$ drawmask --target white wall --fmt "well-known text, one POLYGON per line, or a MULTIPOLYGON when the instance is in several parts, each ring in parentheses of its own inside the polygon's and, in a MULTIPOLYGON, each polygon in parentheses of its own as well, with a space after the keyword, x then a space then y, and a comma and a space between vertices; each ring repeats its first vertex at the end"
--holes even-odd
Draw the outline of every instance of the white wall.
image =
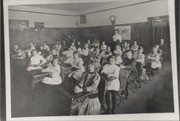
MULTIPOLYGON (((34 22, 43 22, 45 23, 45 27, 52 28, 77 28, 76 24, 80 17, 75 15, 83 14, 100 10, 104 10, 104 9, 116 7, 123 6, 131 4, 134 4, 138 2, 144 2, 148 0, 127 0, 123 1, 117 2, 114 4, 110 4, 106 6, 102 6, 95 8, 90 9, 81 11, 77 13, 75 12, 64 11, 40 8, 27 6, 10 6, 9 9, 19 10, 24 11, 28 11, 43 12, 48 13, 63 14, 72 15, 74 16, 69 16, 55 15, 47 14, 33 13, 27 12, 13 11, 9 10, 9 19, 25 20, 29 20, 29 25, 30 27, 34 27, 34 22)), ((158 1, 145 3, 143 4, 135 5, 117 9, 95 13, 89 14, 87 14, 87 23, 85 24, 79 24, 79 27, 101 26, 107 25, 111 25, 110 19, 108 18, 112 15, 116 15, 116 24, 127 24, 132 23, 147 22, 147 18, 150 17, 154 17, 168 15, 168 1, 166 0, 160 0, 158 1)))
POLYGON ((30 11, 41 12, 48 13, 59 14, 76 15, 76 13, 74 12, 52 10, 48 9, 40 8, 25 6, 10 6, 9 9, 9 19, 22 20, 27 20, 29 21, 29 25, 30 27, 34 27, 34 22, 44 22, 45 26, 45 27, 50 28, 75 28, 76 26, 75 22, 77 21, 77 16, 67 16, 61 15, 43 14, 39 13, 23 12, 21 11, 30 11), (17 10, 21 10, 19 11, 13 11, 10 9, 17 10))
MULTIPOLYGON (((111 24, 110 19, 109 19, 111 15, 115 15, 116 17, 116 24, 127 24, 132 23, 147 22, 147 18, 150 17, 154 17, 168 15, 168 1, 166 0, 159 0, 161 1, 150 2, 142 4, 132 6, 121 8, 116 9, 107 11, 99 12, 97 13, 87 14, 86 18, 87 22, 86 24, 80 24, 80 28, 81 27, 98 26, 109 25, 111 24)), ((84 14, 83 13, 93 12, 93 9, 89 9, 91 10, 87 10, 80 13, 84 14)), ((119 3, 117 3, 116 6, 121 6, 121 4, 119 3)), ((101 9, 103 9, 102 7, 101 9)))

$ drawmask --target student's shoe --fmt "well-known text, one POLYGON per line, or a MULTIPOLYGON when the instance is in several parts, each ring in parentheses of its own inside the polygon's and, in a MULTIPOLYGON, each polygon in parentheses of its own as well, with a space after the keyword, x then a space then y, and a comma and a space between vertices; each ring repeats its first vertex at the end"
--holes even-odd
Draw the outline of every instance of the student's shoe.
POLYGON ((111 114, 115 114, 115 109, 113 109, 112 111, 111 109, 111 114))

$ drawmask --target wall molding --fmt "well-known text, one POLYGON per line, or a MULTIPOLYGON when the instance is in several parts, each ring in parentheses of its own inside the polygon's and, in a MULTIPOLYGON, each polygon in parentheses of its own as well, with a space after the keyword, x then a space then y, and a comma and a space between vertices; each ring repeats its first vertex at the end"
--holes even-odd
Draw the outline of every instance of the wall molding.
POLYGON ((77 17, 77 15, 65 14, 60 14, 54 13, 40 12, 33 11, 23 10, 9 9, 7 10, 12 11, 25 12, 32 13, 45 14, 52 15, 65 16, 70 16, 77 17))
POLYGON ((158 0, 147 0, 149 1, 135 3, 122 6, 109 8, 95 11, 90 12, 86 12, 75 15, 67 14, 59 14, 55 13, 41 12, 32 11, 26 10, 21 10, 13 9, 11 8, 7 10, 11 11, 26 12, 31 13, 46 14, 52 15, 65 16, 69 16, 78 17, 83 14, 87 14, 85 15, 90 14, 92 14, 101 12, 113 10, 123 8, 137 5, 144 4, 152 2, 160 1, 158 0))

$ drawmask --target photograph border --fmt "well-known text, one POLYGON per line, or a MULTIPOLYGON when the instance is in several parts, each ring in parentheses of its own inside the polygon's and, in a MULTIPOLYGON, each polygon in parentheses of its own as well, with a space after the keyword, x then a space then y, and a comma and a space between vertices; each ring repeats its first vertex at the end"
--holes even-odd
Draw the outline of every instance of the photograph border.
MULTIPOLYGON (((88 116, 88 119, 87 119, 87 116, 66 116, 36 117, 30 117, 12 118, 11 115, 11 88, 10 65, 10 61, 9 34, 9 30, 8 11, 8 5, 13 5, 15 0, 4 0, 4 4, 3 2, 4 8, 4 33, 5 61, 5 68, 6 96, 6 119, 9 121, 16 121, 14 120, 22 121, 47 120, 45 121, 51 120, 55 120, 53 121, 60 120, 74 120, 75 118, 78 120, 87 120, 89 119, 94 120, 100 120, 98 119, 105 120, 132 120, 142 120, 146 119, 151 120, 179 120, 179 112, 178 91, 178 87, 177 60, 176 43, 175 18, 175 4, 174 0, 168 0, 169 10, 170 33, 170 35, 171 56, 172 72, 173 76, 172 80, 173 82, 174 108, 174 113, 158 113, 138 114, 124 114, 110 115, 106 115, 88 116)), ((31 3, 35 3, 39 4, 41 2, 44 4, 50 2, 51 4, 54 3, 61 2, 65 2, 64 0, 51 0, 51 3, 50 0, 31 0, 31 3)), ((103 1, 103 0, 83 0, 83 2, 88 2, 103 1)), ((67 0, 66 2, 82 2, 82 0, 67 0)), ((29 0, 17 0, 20 1, 16 4, 21 4, 26 3, 24 2, 29 0)), ((109 0, 104 0, 106 1, 111 1, 109 0)))

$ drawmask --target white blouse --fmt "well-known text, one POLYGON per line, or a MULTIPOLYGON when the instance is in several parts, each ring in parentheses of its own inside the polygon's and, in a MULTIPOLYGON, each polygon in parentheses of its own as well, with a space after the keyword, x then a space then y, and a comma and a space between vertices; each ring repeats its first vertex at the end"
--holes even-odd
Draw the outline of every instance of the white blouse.
POLYGON ((106 90, 114 90, 119 91, 120 84, 119 79, 119 73, 120 69, 117 65, 113 64, 114 65, 107 64, 105 65, 104 65, 102 70, 101 73, 103 73, 109 76, 109 77, 112 76, 117 78, 113 80, 114 81, 108 82, 106 79, 106 90))

